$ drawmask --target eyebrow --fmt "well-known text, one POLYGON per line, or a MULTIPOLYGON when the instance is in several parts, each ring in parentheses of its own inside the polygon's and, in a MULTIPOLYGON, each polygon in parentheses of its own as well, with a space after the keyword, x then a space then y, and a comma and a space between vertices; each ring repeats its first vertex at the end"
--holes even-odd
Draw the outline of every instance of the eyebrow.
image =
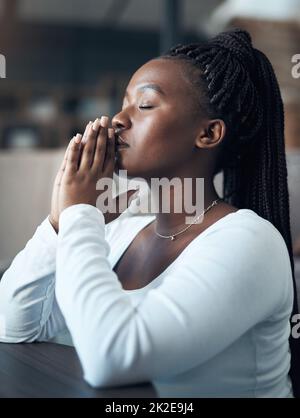
MULTIPOLYGON (((161 88, 159 85, 152 83, 148 84, 146 84, 138 88, 139 91, 143 91, 147 89, 151 89, 154 90, 162 95, 165 95, 165 93, 161 88)), ((125 93, 125 97, 129 96, 129 94, 127 90, 125 93)))

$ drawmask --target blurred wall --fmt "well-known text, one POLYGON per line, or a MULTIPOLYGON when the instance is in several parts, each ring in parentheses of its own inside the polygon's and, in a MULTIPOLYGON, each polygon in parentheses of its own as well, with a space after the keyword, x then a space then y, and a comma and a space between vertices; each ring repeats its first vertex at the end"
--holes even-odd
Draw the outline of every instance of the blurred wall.
POLYGON ((32 235, 39 224, 50 212, 51 195, 54 179, 64 153, 62 149, 53 151, 17 152, 0 152, 0 188, 1 192, 0 207, 1 218, 0 219, 0 262, 5 263, 17 254, 21 250, 32 235))

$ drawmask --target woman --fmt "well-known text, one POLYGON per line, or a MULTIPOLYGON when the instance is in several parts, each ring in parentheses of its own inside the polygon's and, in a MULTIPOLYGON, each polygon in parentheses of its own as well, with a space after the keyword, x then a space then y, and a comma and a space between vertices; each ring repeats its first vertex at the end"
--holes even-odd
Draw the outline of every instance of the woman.
MULTIPOLYGON (((235 30, 217 36, 207 43, 173 47, 168 54, 147 62, 134 74, 128 86, 122 109, 112 120, 113 130, 108 128, 107 117, 88 125, 83 138, 79 135, 71 142, 54 188, 51 214, 40 226, 23 251, 17 256, 0 283, 1 310, 6 322, 6 332, 1 338, 5 342, 40 341, 49 340, 68 327, 83 367, 85 380, 93 386, 110 386, 152 381, 161 396, 196 397, 207 396, 292 397, 291 381, 288 375, 291 361, 289 346, 290 327, 289 318, 297 309, 293 289, 293 272, 289 223, 289 213, 283 131, 283 109, 279 90, 271 65, 263 54, 253 48, 247 31, 235 30), (121 168, 126 169, 129 177, 140 176, 149 184, 152 178, 204 178, 204 214, 201 222, 185 223, 186 212, 177 213, 172 202, 169 214, 159 211, 158 215, 132 216, 127 210, 107 225, 102 212, 95 207, 97 198, 96 181, 101 177, 110 177, 121 168), (220 201, 213 184, 213 176, 224 169, 224 199, 220 201), (115 165, 115 134, 129 147, 118 148, 115 165)), ((297 355, 296 340, 291 339, 293 388, 296 395, 295 362, 297 355)), ((194 184, 189 197, 195 197, 196 192, 194 184)), ((157 193, 152 196, 156 203, 161 196, 157 193)))

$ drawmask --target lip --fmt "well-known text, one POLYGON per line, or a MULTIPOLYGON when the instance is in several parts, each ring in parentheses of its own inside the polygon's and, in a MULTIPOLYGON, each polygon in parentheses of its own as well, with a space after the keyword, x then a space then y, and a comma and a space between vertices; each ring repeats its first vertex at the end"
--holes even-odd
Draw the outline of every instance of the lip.
POLYGON ((129 147, 129 146, 126 140, 123 139, 120 135, 116 135, 116 147, 129 147))
POLYGON ((116 154, 117 154, 124 150, 129 148, 130 147, 123 146, 119 146, 116 148, 116 152, 115 150, 116 154))

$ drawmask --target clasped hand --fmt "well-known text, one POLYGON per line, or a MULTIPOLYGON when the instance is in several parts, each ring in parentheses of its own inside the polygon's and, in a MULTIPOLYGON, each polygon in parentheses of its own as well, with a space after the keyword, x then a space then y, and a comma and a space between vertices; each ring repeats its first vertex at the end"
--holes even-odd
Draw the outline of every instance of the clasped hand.
MULTIPOLYGON (((113 178, 115 163, 115 136, 114 129, 108 127, 109 123, 109 117, 103 116, 101 120, 97 118, 93 123, 89 122, 86 128, 83 136, 79 134, 72 138, 66 150, 63 161, 55 179, 52 195, 51 208, 49 219, 56 232, 58 232, 59 224, 59 217, 63 210, 72 205, 83 203, 95 206, 98 197, 103 191, 95 189, 98 179, 106 177, 113 178)), ((118 205, 121 200, 126 200, 126 207, 129 203, 129 199, 136 190, 129 190, 116 198, 118 205)), ((120 215, 118 211, 117 213, 103 213, 106 224, 120 215)))

